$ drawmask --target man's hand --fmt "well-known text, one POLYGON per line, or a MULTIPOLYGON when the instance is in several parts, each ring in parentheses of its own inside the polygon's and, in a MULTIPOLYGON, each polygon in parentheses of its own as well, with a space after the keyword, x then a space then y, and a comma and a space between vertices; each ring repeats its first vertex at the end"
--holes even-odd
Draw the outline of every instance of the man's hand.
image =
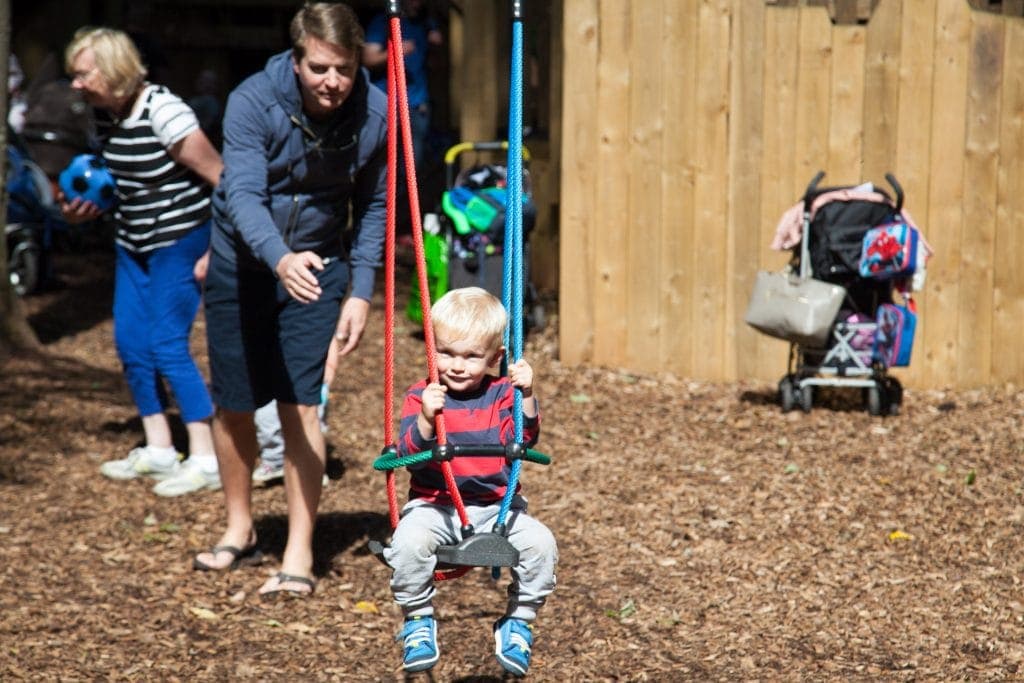
POLYGON ((336 341, 339 347, 338 355, 344 357, 358 346, 366 326, 370 304, 367 300, 354 297, 349 297, 343 304, 335 336, 336 341))
POLYGON ((275 268, 276 274, 290 296, 301 303, 310 303, 318 300, 322 292, 317 279, 313 271, 322 271, 324 267, 323 261, 319 255, 311 251, 304 251, 297 253, 290 253, 281 258, 275 268))

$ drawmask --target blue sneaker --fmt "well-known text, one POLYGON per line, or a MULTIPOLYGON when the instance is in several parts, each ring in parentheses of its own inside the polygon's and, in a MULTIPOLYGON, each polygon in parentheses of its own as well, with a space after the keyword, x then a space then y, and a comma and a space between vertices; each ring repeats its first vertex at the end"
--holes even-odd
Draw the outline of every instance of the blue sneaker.
POLYGON ((424 671, 432 668, 439 658, 439 652, 437 641, 435 620, 429 616, 409 618, 405 622, 402 630, 395 640, 403 640, 403 666, 406 672, 415 672, 424 671))
POLYGON ((525 676, 529 667, 533 640, 532 627, 526 622, 520 619, 507 617, 495 622, 494 633, 496 645, 495 654, 499 662, 506 671, 518 676, 525 676))

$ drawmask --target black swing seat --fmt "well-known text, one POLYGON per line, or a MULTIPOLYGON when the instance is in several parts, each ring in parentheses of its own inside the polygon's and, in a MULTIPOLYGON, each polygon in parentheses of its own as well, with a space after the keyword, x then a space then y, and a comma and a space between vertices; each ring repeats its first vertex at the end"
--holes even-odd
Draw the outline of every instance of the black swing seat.
POLYGON ((491 532, 475 533, 465 538, 457 545, 444 545, 438 547, 436 553, 439 563, 460 566, 505 567, 515 567, 519 562, 519 552, 504 536, 491 532))
MULTIPOLYGON (((439 546, 436 551, 439 567, 448 566, 515 567, 519 561, 519 552, 504 536, 491 532, 470 535, 456 545, 439 546)), ((388 564, 383 555, 385 546, 377 540, 370 540, 367 546, 370 552, 386 565, 388 564)))

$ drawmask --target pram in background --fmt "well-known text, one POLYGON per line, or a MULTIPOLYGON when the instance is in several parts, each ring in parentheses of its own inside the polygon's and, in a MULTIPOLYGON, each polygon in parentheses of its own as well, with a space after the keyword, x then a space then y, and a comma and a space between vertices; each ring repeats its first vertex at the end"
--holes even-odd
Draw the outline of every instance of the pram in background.
MULTIPOLYGON (((451 289, 477 285, 501 299, 503 294, 504 268, 504 238, 506 199, 506 167, 498 163, 477 163, 461 169, 462 155, 472 151, 504 159, 507 155, 508 141, 462 142, 449 148, 445 155, 446 182, 439 210, 423 217, 424 247, 430 296, 432 302, 451 289)), ((522 227, 523 233, 523 305, 525 329, 539 329, 545 325, 544 310, 537 300, 536 290, 530 279, 530 247, 528 236, 535 222, 536 210, 532 200, 529 173, 526 167, 530 158, 528 150, 524 147, 522 227)), ((422 323, 417 280, 414 278, 406 313, 413 322, 422 323)))
POLYGON ((873 415, 898 414, 903 398, 902 384, 887 371, 894 365, 907 365, 916 315, 910 292, 923 286, 924 264, 930 252, 922 237, 912 245, 915 266, 909 266, 897 277, 881 279, 871 274, 871 267, 860 264, 868 251, 864 246, 866 233, 876 234, 897 225, 914 227, 913 234, 917 240, 917 230, 903 208, 904 192, 892 174, 885 175, 894 192, 895 199, 869 183, 856 186, 818 187, 825 174, 821 171, 810 181, 802 200, 782 217, 772 247, 778 249, 793 248, 792 266, 799 269, 800 276, 840 285, 845 289, 845 297, 824 344, 809 345, 791 341, 787 372, 778 385, 780 405, 785 412, 798 405, 805 412, 811 411, 817 387, 844 387, 861 389, 866 410, 873 415), (904 344, 902 356, 892 352, 893 335, 901 332, 892 325, 909 325, 909 337, 895 342, 904 344), (908 320, 892 320, 894 314, 906 315, 908 320))
POLYGON ((55 233, 68 228, 62 218, 55 199, 50 179, 45 173, 28 155, 17 134, 8 129, 6 192, 8 196, 5 231, 8 259, 7 268, 11 286, 20 297, 34 292, 51 274, 50 252, 55 233))

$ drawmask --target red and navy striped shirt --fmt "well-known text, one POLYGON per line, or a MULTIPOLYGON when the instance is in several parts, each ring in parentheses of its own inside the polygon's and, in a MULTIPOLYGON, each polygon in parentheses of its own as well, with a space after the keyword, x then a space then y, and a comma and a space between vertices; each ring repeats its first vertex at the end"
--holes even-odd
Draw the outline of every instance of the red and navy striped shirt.
MULTIPOLYGON (((508 379, 487 375, 476 391, 463 393, 449 392, 446 396, 443 416, 447 443, 462 446, 506 444, 514 441, 514 388, 508 379)), ((465 503, 476 505, 492 504, 502 499, 508 485, 511 467, 502 455, 486 457, 458 457, 450 461, 457 485, 465 503)), ((397 448, 399 456, 403 456, 428 450, 436 446, 436 439, 423 440, 415 423, 422 410, 422 393, 427 384, 425 379, 409 388, 404 401, 397 448)), ((429 462, 423 465, 411 466, 410 498, 422 498, 441 505, 452 505, 439 462, 429 462)), ((532 447, 539 437, 539 415, 533 418, 523 417, 523 446, 532 447)))

